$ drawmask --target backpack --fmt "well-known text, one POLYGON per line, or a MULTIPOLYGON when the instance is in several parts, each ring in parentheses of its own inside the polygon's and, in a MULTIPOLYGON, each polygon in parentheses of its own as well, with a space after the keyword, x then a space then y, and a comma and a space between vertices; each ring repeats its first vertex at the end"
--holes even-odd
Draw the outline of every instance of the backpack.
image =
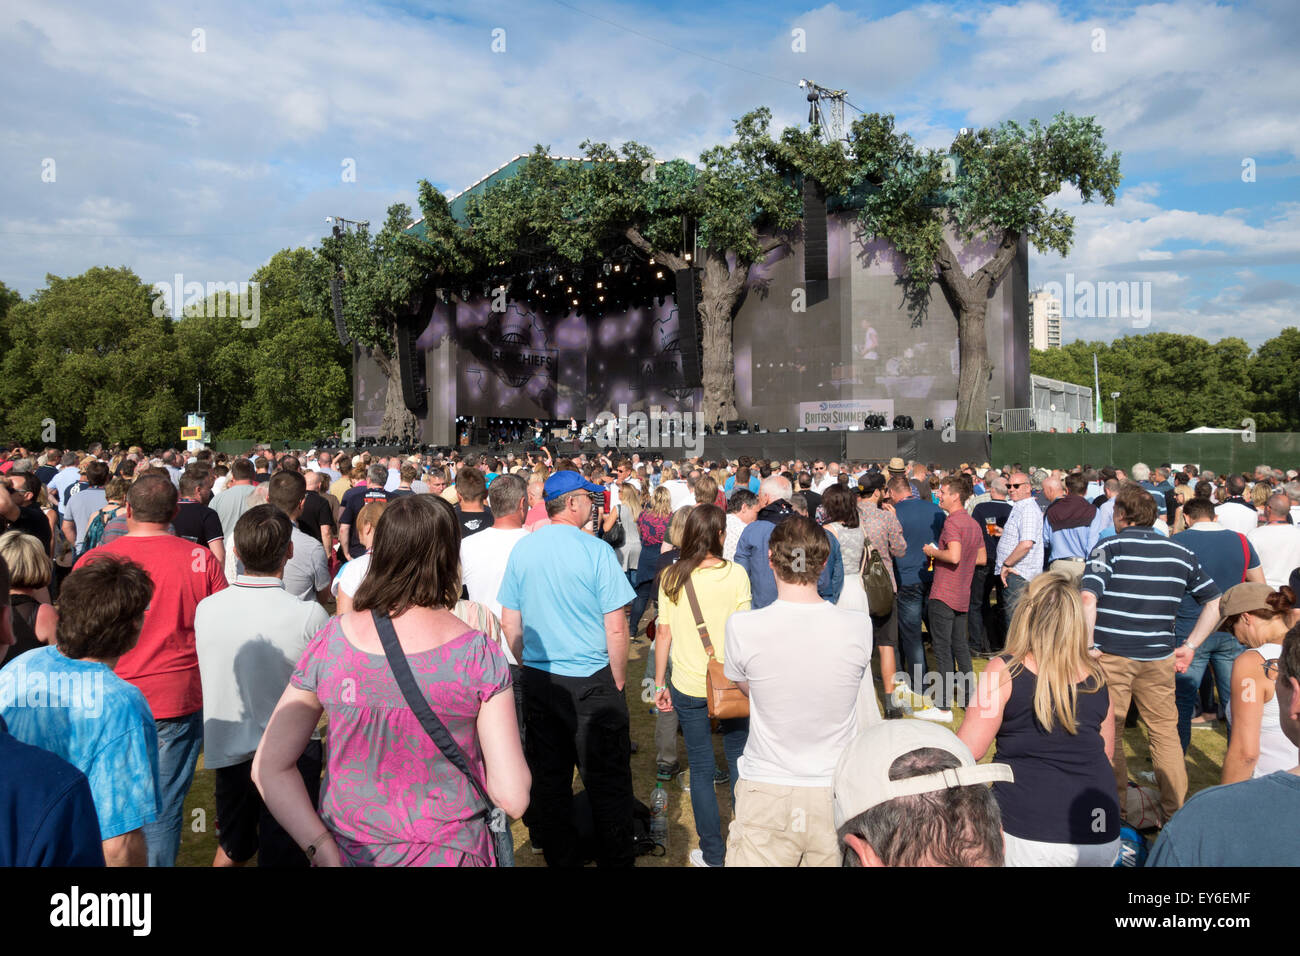
POLYGON ((107 509, 101 509, 92 520, 86 532, 81 549, 81 554, 101 545, 107 524, 118 516, 122 506, 113 506, 111 514, 107 513, 107 509))

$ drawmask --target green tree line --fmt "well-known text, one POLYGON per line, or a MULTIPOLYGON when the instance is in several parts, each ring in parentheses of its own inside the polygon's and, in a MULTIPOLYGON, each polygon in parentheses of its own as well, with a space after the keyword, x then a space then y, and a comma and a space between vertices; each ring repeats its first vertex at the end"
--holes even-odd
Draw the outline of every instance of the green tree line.
POLYGON ((351 404, 351 354, 339 342, 327 312, 305 305, 301 291, 314 254, 302 248, 279 252, 250 278, 260 285, 256 318, 242 318, 232 300, 223 311, 209 298, 190 316, 178 301, 169 312, 158 304, 154 289, 129 269, 95 267, 71 279, 48 275, 46 285, 25 300, 0 283, 0 441, 75 447, 98 441, 158 447, 177 446, 186 413, 196 409, 200 382, 208 430, 214 439, 312 439, 324 431, 337 431, 351 404))
POLYGON ((1104 420, 1115 421, 1115 401, 1109 396, 1118 391, 1118 430, 1132 432, 1183 432, 1199 426, 1241 428, 1244 419, 1252 419, 1260 431, 1300 431, 1300 329, 1288 328, 1253 351, 1241 338, 1229 337, 1213 343, 1193 335, 1162 332, 1123 336, 1109 343, 1076 341, 1056 350, 1031 350, 1030 373, 1090 387, 1094 386, 1093 353, 1097 355, 1104 420))

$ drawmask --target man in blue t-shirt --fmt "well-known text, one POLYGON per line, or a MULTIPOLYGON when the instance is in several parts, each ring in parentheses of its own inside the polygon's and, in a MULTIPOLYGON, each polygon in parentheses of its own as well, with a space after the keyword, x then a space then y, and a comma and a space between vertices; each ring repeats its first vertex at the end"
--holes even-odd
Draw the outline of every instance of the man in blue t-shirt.
MULTIPOLYGON (((1146 863, 1147 867, 1196 866, 1238 867, 1295 866, 1300 862, 1300 828, 1294 824, 1300 816, 1300 758, 1294 768, 1226 786, 1213 787, 1196 794, 1165 825, 1146 863)), ((1279 660, 1275 688, 1280 725, 1290 744, 1300 748, 1300 636, 1293 632, 1286 637, 1279 660)))
MULTIPOLYGON (((1217 522, 1214 505, 1209 499, 1193 498, 1184 505, 1183 512, 1189 528, 1170 539, 1195 553, 1201 567, 1213 580, 1222 593, 1245 580, 1266 583, 1258 554, 1244 535, 1226 528, 1217 522)), ((1244 648, 1234 635, 1220 631, 1212 634, 1197 648, 1189 668, 1175 677, 1179 738, 1185 754, 1190 744, 1192 718, 1199 689, 1207 667, 1212 667, 1225 719, 1230 724, 1231 676, 1233 663, 1244 648)), ((1182 646, 1195 627, 1201 608, 1190 595, 1184 595, 1175 619, 1176 646, 1182 646)))
POLYGON ((155 587, 145 569, 125 559, 104 559, 75 570, 62 585, 56 647, 39 648, 17 658, 0 671, 0 715, 15 739, 50 752, 72 764, 87 777, 98 818, 104 858, 108 865, 146 865, 147 847, 143 827, 157 819, 161 811, 157 733, 152 714, 141 691, 112 673, 118 659, 135 645, 155 587))
POLYGON ((593 496, 603 496, 604 489, 583 479, 577 472, 561 470, 545 481, 543 497, 550 522, 520 539, 511 552, 498 595, 503 628, 521 668, 525 713, 525 752, 532 776, 529 828, 541 843, 548 866, 582 866, 584 862, 572 818, 572 779, 575 761, 590 801, 599 843, 599 865, 634 866, 630 723, 624 690, 629 641, 625 608, 636 596, 612 547, 583 530, 592 517, 593 496))
POLYGON ((896 476, 890 478, 886 489, 902 529, 906 545, 906 554, 895 561, 899 641, 904 663, 903 671, 911 678, 913 689, 919 690, 926 667, 922 637, 922 617, 933 575, 930 559, 922 551, 925 544, 937 544, 942 533, 946 514, 928 497, 912 497, 913 488, 906 478, 896 476))
MULTIPOLYGON (((0 867, 71 866, 103 866, 104 860, 96 811, 87 779, 78 769, 56 755, 17 740, 0 717, 0 822, 0 867)), ((0 604, 0 654, 15 643, 10 606, 0 604)), ((11 578, 5 561, 0 557, 0 595, 9 593, 11 578)))

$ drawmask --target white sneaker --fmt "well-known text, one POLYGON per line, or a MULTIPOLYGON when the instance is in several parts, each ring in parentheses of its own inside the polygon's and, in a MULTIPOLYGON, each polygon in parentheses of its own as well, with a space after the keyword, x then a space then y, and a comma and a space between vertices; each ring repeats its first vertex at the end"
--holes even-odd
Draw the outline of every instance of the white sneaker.
POLYGON ((710 865, 706 862, 701 849, 698 848, 691 851, 689 855, 689 862, 691 866, 708 868, 710 865))
POLYGON ((947 709, 942 709, 932 706, 923 709, 914 711, 911 716, 917 719, 927 720, 937 722, 950 722, 954 719, 952 711, 947 709))
POLYGON ((908 715, 921 711, 932 706, 924 696, 913 691, 905 678, 902 674, 895 674, 893 682, 894 686, 890 695, 893 705, 899 710, 908 715))

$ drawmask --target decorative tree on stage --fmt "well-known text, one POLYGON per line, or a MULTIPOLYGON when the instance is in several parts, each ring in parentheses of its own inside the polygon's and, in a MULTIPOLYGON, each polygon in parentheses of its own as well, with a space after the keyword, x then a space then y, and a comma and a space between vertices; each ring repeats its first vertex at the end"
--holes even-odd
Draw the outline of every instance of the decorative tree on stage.
POLYGON ((539 145, 518 175, 496 185, 467 205, 466 216, 479 256, 484 262, 511 259, 523 244, 545 245, 552 253, 575 263, 607 254, 614 246, 630 244, 671 270, 700 268, 701 294, 699 313, 703 338, 703 417, 708 422, 737 418, 732 323, 745 292, 751 266, 788 241, 788 235, 799 223, 803 206, 789 150, 769 137, 770 111, 764 108, 749 113, 736 122, 737 141, 704 151, 698 168, 680 160, 657 163, 648 147, 631 141, 616 149, 601 142, 582 143, 587 162, 557 165, 539 145))
MULTIPOLYGON (((1102 131, 1092 117, 1079 118, 1061 113, 1046 127, 1031 119, 1028 129, 1008 120, 996 128, 963 133, 955 139, 947 157, 934 149, 919 150, 908 135, 896 132, 892 115, 866 114, 853 123, 848 150, 849 182, 863 189, 861 220, 869 234, 889 241, 907 261, 909 294, 915 306, 923 311, 932 281, 937 281, 957 315, 960 363, 955 427, 983 430, 991 370, 985 327, 987 301, 1014 261, 1021 239, 1028 238, 1039 251, 1067 255, 1073 241, 1074 217, 1059 209, 1048 209, 1047 200, 1069 182, 1086 203, 1098 195, 1112 206, 1120 179, 1118 152, 1107 156, 1102 131), (968 275, 944 234, 947 226, 962 243, 989 241, 996 250, 988 260, 968 275)), ((836 169, 826 176, 838 182, 846 177, 836 169)))
POLYGON ((372 237, 364 227, 324 238, 306 284, 303 297, 325 315, 331 314, 329 282, 339 268, 344 281, 343 294, 344 321, 348 334, 370 352, 387 380, 385 406, 379 433, 406 442, 418 441, 418 426, 414 414, 405 406, 397 360, 396 336, 399 323, 414 321, 430 309, 438 282, 447 276, 470 271, 463 232, 451 217, 446 199, 425 180, 419 183, 419 198, 425 230, 419 238, 404 231, 411 221, 410 209, 403 203, 390 206, 384 226, 372 237))

